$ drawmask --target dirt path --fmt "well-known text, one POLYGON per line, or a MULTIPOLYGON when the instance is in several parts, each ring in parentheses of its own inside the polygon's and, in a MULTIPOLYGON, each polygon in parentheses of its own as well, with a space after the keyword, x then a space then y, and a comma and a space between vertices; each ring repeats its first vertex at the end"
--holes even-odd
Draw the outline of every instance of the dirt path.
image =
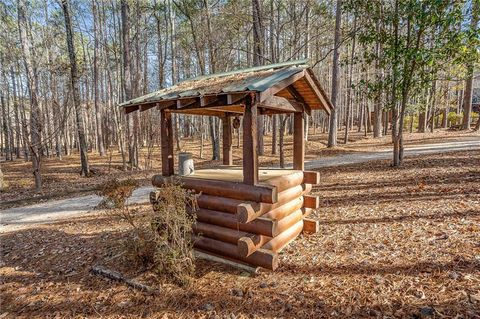
MULTIPOLYGON (((0 211, 0 233, 8 232, 32 225, 52 222, 62 220, 87 214, 95 208, 102 199, 101 197, 94 195, 83 196, 59 200, 47 201, 43 203, 21 207, 13 208, 0 211)), ((338 156, 328 157, 306 162, 306 168, 310 169, 359 163, 376 160, 389 159, 392 155, 392 149, 386 149, 373 152, 360 152, 337 155, 338 156)), ((431 144, 427 144, 407 147, 405 150, 405 157, 427 154, 456 151, 480 149, 480 139, 472 140, 431 144)), ((148 195, 152 188, 150 187, 141 187, 135 191, 129 200, 129 204, 140 204, 148 202, 148 195)))

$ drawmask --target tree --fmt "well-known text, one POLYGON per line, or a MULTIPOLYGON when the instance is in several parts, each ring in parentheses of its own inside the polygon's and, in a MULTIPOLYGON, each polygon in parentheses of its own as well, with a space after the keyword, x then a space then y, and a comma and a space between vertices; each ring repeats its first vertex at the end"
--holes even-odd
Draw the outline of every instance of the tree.
POLYGON ((2 171, 1 164, 0 167, 0 192, 2 192, 4 188, 4 175, 2 171))
POLYGON ((480 12, 480 0, 472 0, 471 7, 471 20, 468 40, 467 41, 467 49, 470 54, 469 58, 468 58, 466 67, 467 71, 467 77, 465 85, 464 96, 464 104, 463 111, 464 109, 462 128, 464 130, 470 129, 471 123, 472 104, 473 90, 473 78, 475 65, 475 61, 478 61, 478 47, 480 43, 477 32, 478 32, 478 24, 480 12))
POLYGON ((88 176, 90 172, 88 159, 87 146, 85 134, 84 121, 82 113, 79 89, 78 86, 78 71, 73 37, 73 33, 70 16, 69 7, 69 0, 62 0, 62 7, 64 15, 65 23, 67 45, 70 63, 71 83, 76 124, 80 152, 81 170, 80 174, 83 176, 88 176))
MULTIPOLYGON (((130 47, 131 47, 129 31, 130 31, 130 22, 128 1, 122 0, 120 4, 121 6, 122 41, 123 46, 123 77, 124 101, 129 100, 133 98, 133 79, 130 47)), ((129 157, 129 162, 132 168, 138 167, 138 112, 134 112, 133 114, 127 114, 127 126, 129 157)))
MULTIPOLYGON (((350 1, 348 7, 359 15, 367 17, 359 31, 359 37, 364 45, 380 44, 382 48, 380 63, 386 73, 381 81, 386 88, 389 99, 389 108, 392 114, 393 166, 400 166, 403 159, 403 137, 405 113, 407 106, 413 98, 414 94, 425 91, 432 84, 439 69, 445 68, 448 62, 454 63, 456 57, 461 55, 460 48, 461 33, 457 30, 456 26, 461 18, 462 4, 457 2, 406 0, 395 0, 380 2, 372 0, 363 2, 350 1), (382 25, 379 29, 378 24, 382 25)), ((379 57, 375 55, 378 51, 373 53, 367 62, 374 63, 379 57)), ((373 88, 380 83, 374 83, 373 88)))
POLYGON ((31 46, 29 25, 26 18, 26 0, 18 0, 17 4, 18 8, 18 24, 23 58, 23 62, 26 74, 30 100, 30 135, 31 137, 29 147, 32 163, 35 182, 35 187, 36 191, 41 191, 42 187, 41 167, 42 163, 41 152, 41 118, 40 109, 38 104, 37 91, 37 77, 32 60, 32 52, 33 50, 31 46))
POLYGON ((333 57, 332 76, 332 86, 331 101, 334 108, 332 110, 330 116, 330 123, 328 141, 328 147, 333 147, 337 145, 337 111, 338 105, 337 101, 338 97, 339 77, 339 65, 341 34, 341 30, 342 0, 336 0, 336 7, 334 41, 333 57))
POLYGON ((93 27, 94 45, 93 72, 94 99, 95 115, 95 119, 97 139, 96 142, 98 151, 101 157, 106 154, 103 137, 102 118, 102 112, 100 107, 99 98, 100 97, 98 75, 98 66, 99 44, 100 41, 98 31, 98 13, 96 0, 92 0, 93 27))
MULTIPOLYGON (((254 47, 253 58, 253 62, 254 66, 259 66, 263 64, 264 59, 263 52, 263 48, 264 34, 262 20, 262 13, 261 4, 259 0, 252 0, 252 7, 253 29, 253 43, 254 47)), ((257 117, 257 141, 258 155, 264 155, 264 118, 262 114, 257 117)))

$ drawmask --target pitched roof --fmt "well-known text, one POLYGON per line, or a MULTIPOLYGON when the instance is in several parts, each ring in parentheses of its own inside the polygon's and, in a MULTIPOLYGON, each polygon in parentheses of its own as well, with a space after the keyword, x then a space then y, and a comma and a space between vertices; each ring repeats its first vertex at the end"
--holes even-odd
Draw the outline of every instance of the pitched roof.
MULTIPOLYGON (((186 105, 185 100, 192 101, 189 105, 193 104, 195 99, 223 96, 253 92, 263 94, 260 102, 264 102, 264 107, 268 108, 270 104, 280 103, 282 99, 304 103, 310 110, 323 108, 329 113, 332 106, 329 100, 312 71, 307 64, 308 60, 300 60, 232 71, 201 76, 189 79, 172 86, 125 102, 119 105, 128 113, 138 109, 142 111, 162 103, 163 107, 171 108, 175 111, 179 111, 186 105), (270 100, 275 95, 275 101, 270 100)), ((198 108, 192 106, 188 109, 183 109, 184 113, 199 114, 201 112, 187 112, 189 110, 209 107, 207 103, 197 103, 198 108)), ((235 99, 237 104, 241 99, 235 99)), ((216 107, 222 104, 217 102, 216 107)), ((236 104, 232 102, 226 104, 236 104)), ((224 108, 223 112, 227 112, 224 108)))

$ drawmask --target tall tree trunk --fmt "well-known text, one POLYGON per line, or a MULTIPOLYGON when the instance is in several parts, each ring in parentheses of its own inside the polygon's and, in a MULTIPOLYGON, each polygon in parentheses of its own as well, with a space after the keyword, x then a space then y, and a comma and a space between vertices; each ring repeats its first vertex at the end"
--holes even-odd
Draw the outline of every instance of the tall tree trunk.
POLYGON ((341 38, 340 40, 341 22, 341 13, 342 0, 336 0, 336 20, 335 24, 334 45, 333 56, 332 79, 332 88, 331 101, 334 108, 332 110, 330 116, 330 122, 328 142, 328 147, 333 147, 337 145, 337 106, 339 79, 339 49, 341 38))
POLYGON ((71 83, 72 89, 76 123, 79 144, 81 165, 81 176, 88 176, 90 172, 89 167, 87 151, 87 146, 85 134, 85 130, 83 117, 81 107, 80 97, 78 85, 78 80, 77 65, 73 37, 72 25, 71 24, 68 0, 62 0, 62 5, 65 21, 67 45, 69 54, 71 74, 71 83))
MULTIPOLYGON (((469 130, 471 125, 472 102, 473 92, 473 79, 474 73, 475 61, 472 59, 467 65, 467 79, 465 85, 463 108, 464 113, 463 115, 462 130, 469 130)), ((470 28, 472 32, 478 29, 478 23, 480 12, 480 2, 475 0, 471 2, 471 21, 470 28)), ((475 41, 474 43, 470 43, 472 47, 469 49, 474 50, 475 46, 475 41)))
MULTIPOLYGON (((253 27, 253 37, 254 47, 253 64, 256 66, 262 65, 264 63, 263 50, 263 46, 264 36, 262 20, 262 11, 261 4, 259 0, 252 0, 253 27)), ((257 155, 264 155, 264 119, 263 115, 257 115, 257 155)))
POLYGON ((29 90, 31 111, 30 114, 30 120, 31 140, 29 146, 35 181, 35 187, 37 191, 41 191, 42 187, 41 166, 42 162, 41 157, 41 118, 40 109, 38 104, 37 91, 37 83, 36 76, 32 60, 32 50, 29 35, 29 25, 26 19, 26 0, 18 0, 18 19, 21 47, 22 47, 23 59, 25 69, 27 77, 27 85, 29 90))
POLYGON ((0 192, 2 192, 4 188, 4 177, 1 166, 0 164, 0 192))
POLYGON ((19 108, 18 102, 17 95, 16 81, 13 66, 12 66, 10 70, 10 74, 12 86, 13 100, 13 104, 15 115, 16 137, 16 158, 20 158, 20 149, 21 145, 22 133, 19 108))
MULTIPOLYGON (((122 0, 120 4, 121 6, 122 41, 123 47, 123 75, 124 79, 123 82, 124 86, 125 100, 130 100, 133 96, 133 91, 132 84, 133 80, 130 50, 130 46, 131 46, 129 33, 130 29, 130 23, 128 1, 126 0, 122 0)), ((137 139, 138 117, 138 112, 133 112, 127 115, 127 125, 128 145, 129 163, 132 169, 138 167, 138 144, 137 139)))
POLYGON ((105 156, 106 153, 105 150, 103 133, 102 122, 102 110, 100 107, 99 99, 100 91, 99 93, 98 72, 98 56, 99 46, 98 23, 98 14, 96 0, 92 0, 93 26, 94 46, 93 69, 94 102, 95 112, 95 119, 97 135, 97 148, 99 152, 100 156, 105 156))
MULTIPOLYGON (((373 137, 376 138, 382 137, 382 112, 381 97, 382 91, 378 90, 375 95, 374 108, 373 134, 373 137)), ((380 65, 381 46, 379 42, 377 41, 375 49, 376 51, 377 58, 375 61, 375 68, 377 81, 381 84, 382 77, 380 65)), ((379 28, 379 25, 376 27, 379 28)))
MULTIPOLYGON (((348 82, 346 102, 346 120, 345 127, 344 144, 347 144, 350 126, 351 108, 351 98, 352 100, 351 94, 353 89, 352 88, 353 69, 355 54, 356 34, 354 33, 352 41, 352 49, 351 53, 350 66, 348 82)), ((354 18, 353 27, 354 31, 356 28, 356 16, 354 18)))
POLYGON ((430 128, 430 132, 433 133, 434 131, 435 122, 436 104, 436 80, 434 80, 432 86, 431 91, 432 89, 431 102, 431 109, 430 128))

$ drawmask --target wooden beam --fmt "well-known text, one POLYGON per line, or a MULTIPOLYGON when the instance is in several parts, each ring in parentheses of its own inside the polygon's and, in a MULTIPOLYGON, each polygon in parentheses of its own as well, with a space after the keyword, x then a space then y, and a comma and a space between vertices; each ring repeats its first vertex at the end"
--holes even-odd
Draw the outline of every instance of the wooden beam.
POLYGON ((232 121, 230 116, 226 116, 222 118, 223 130, 222 129, 223 150, 223 164, 226 165, 233 165, 232 146, 232 121))
POLYGON ((246 97, 245 111, 243 121, 243 181, 245 184, 254 185, 258 183, 258 166, 257 143, 257 103, 255 100, 255 95, 251 94, 246 97))
POLYGON ((305 76, 306 73, 305 70, 301 70, 300 72, 296 73, 289 77, 279 82, 273 86, 264 91, 260 93, 260 97, 259 102, 263 102, 264 101, 278 92, 282 90, 305 76))
POLYGON ((305 184, 309 184, 316 185, 320 183, 320 172, 314 171, 304 171, 304 178, 303 183, 305 184))
POLYGON ((176 105, 176 102, 171 100, 167 100, 169 101, 162 101, 150 102, 142 104, 139 105, 139 111, 142 112, 143 112, 154 107, 157 107, 158 111, 159 110, 170 107, 176 105))
POLYGON ((194 104, 199 104, 199 102, 200 102, 198 98, 186 98, 184 99, 180 99, 176 100, 177 108, 180 109, 184 108, 185 107, 190 106, 194 104))
POLYGON ((240 261, 217 254, 210 252, 203 251, 199 249, 194 249, 195 258, 206 260, 227 265, 236 268, 253 274, 257 274, 260 268, 260 267, 253 266, 245 262, 240 261))
POLYGON ((278 201, 273 204, 262 202, 246 202, 241 204, 237 206, 237 213, 236 213, 238 222, 247 223, 295 199, 296 198, 300 197, 304 194, 308 194, 312 188, 311 184, 302 184, 304 185, 299 185, 279 193, 278 193, 277 197, 278 201))
POLYGON ((320 201, 318 196, 312 195, 303 195, 304 203, 304 207, 314 209, 318 209, 320 205, 320 201))
POLYGON ((192 227, 192 229, 195 234, 226 242, 231 243, 237 245, 238 241, 242 238, 247 237, 253 235, 249 233, 220 226, 201 222, 197 221, 192 227))
POLYGON ((296 223, 283 232, 281 233, 265 244, 262 248, 263 249, 275 252, 279 252, 295 239, 302 231, 304 224, 302 220, 301 220, 296 223))
POLYGON ((248 95, 245 93, 234 93, 230 94, 227 94, 226 97, 226 104, 236 104, 245 98, 248 95))
POLYGON ((282 113, 286 113, 303 112, 303 106, 302 106, 297 102, 290 101, 285 98, 276 96, 272 96, 267 99, 258 105, 262 108, 278 111, 281 111, 282 113))
POLYGON ((251 265, 257 266, 271 270, 275 270, 278 266, 279 262, 278 254, 273 252, 261 249, 256 251, 248 257, 243 257, 238 254, 238 250, 236 245, 231 244, 227 243, 217 240, 205 237, 201 237, 193 236, 194 247, 208 252, 212 252, 218 254, 245 262, 251 265))
POLYGON ((330 106, 330 105, 332 105, 327 102, 327 98, 324 96, 323 89, 319 88, 308 72, 305 72, 305 80, 311 88, 312 90, 320 101, 321 101, 323 109, 329 114, 331 113, 330 106))
POLYGON ((165 101, 162 101, 156 102, 157 109, 160 110, 171 107, 176 105, 176 100, 169 100, 165 101))
POLYGON ((150 109, 155 107, 158 104, 154 103, 150 103, 152 104, 143 104, 139 105, 139 111, 142 112, 143 112, 150 109))
POLYGON ((205 109, 210 110, 214 110, 226 112, 231 113, 239 114, 243 114, 244 112, 244 106, 242 105, 237 104, 233 105, 226 105, 214 106, 205 108, 205 109))
POLYGON ((134 105, 130 106, 125 106, 124 109, 125 114, 129 114, 130 113, 138 110, 139 108, 139 106, 137 105, 134 105))
POLYGON ((304 218, 303 221, 303 232, 309 234, 313 234, 318 232, 319 230, 319 224, 318 220, 311 219, 307 218, 304 218))
POLYGON ((266 236, 262 235, 254 234, 248 234, 250 235, 240 238, 239 239, 237 243, 238 252, 240 256, 247 257, 249 256, 259 249, 265 244, 273 238, 271 237, 266 236))
POLYGON ((218 96, 214 95, 212 96, 204 96, 200 97, 200 105, 201 107, 205 107, 209 105, 213 104, 219 101, 218 96))
MULTIPOLYGON (((192 189, 198 193, 206 194, 214 196, 224 197, 246 201, 268 203, 272 204, 278 202, 278 193, 276 187, 274 186, 263 184, 254 186, 238 182, 233 182, 209 179, 196 178, 193 176, 186 176, 182 177, 177 177, 183 188, 192 189)), ((152 185, 159 187, 162 186, 170 180, 160 175, 154 175, 152 178, 152 185)))
MULTIPOLYGON (((278 222, 268 219, 262 218, 258 218, 248 223, 239 223, 234 215, 218 211, 209 210, 200 208, 195 213, 197 218, 197 222, 202 222, 207 224, 211 224, 231 229, 233 231, 240 231, 272 237, 281 231, 278 230, 278 222)), ((302 216, 301 210, 299 210, 300 216, 300 220, 302 216)))
POLYGON ((297 104, 298 102, 301 106, 304 112, 305 112, 309 115, 311 115, 311 108, 299 92, 295 89, 293 85, 290 86, 286 88, 289 91, 296 101, 297 104))
POLYGON ((170 176, 174 174, 174 166, 173 143, 173 130, 171 113, 164 109, 161 112, 161 134, 162 168, 162 176, 170 176))
POLYGON ((304 113, 294 113, 294 129, 293 136, 294 134, 293 155, 293 168, 296 170, 304 170, 305 143, 304 132, 304 113))
POLYGON ((219 110, 215 110, 203 108, 194 108, 192 109, 172 109, 171 112, 174 113, 186 114, 195 115, 214 116, 224 116, 225 112, 226 111, 219 110))

